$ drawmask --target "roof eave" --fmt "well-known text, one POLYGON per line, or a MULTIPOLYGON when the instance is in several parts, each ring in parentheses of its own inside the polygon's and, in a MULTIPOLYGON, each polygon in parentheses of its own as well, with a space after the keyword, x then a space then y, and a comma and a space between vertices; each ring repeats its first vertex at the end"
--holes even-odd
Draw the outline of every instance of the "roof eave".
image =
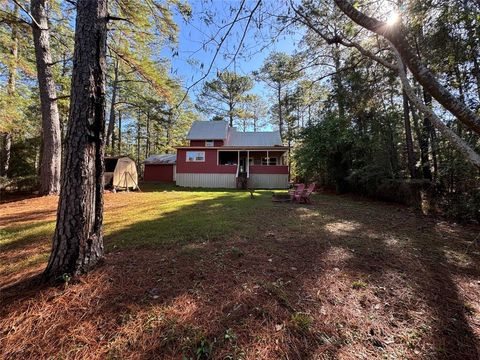
POLYGON ((178 146, 173 148, 178 149, 215 149, 222 150, 220 149, 233 150, 287 150, 291 147, 287 146, 227 146, 213 147, 191 146, 178 146))

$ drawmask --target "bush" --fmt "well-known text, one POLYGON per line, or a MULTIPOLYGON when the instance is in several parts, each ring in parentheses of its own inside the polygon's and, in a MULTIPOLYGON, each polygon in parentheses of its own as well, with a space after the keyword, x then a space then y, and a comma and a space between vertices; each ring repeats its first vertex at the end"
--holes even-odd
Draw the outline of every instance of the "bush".
POLYGON ((0 191, 3 192, 13 193, 18 192, 31 192, 37 189, 39 184, 37 176, 22 176, 13 178, 0 177, 0 191))

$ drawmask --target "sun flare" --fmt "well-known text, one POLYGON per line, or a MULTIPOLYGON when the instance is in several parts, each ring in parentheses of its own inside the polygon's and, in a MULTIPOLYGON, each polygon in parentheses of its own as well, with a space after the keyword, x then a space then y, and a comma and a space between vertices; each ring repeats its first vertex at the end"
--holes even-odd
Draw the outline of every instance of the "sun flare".
POLYGON ((400 19, 400 17, 399 13, 394 11, 389 16, 386 22, 388 26, 392 26, 398 23, 400 19))

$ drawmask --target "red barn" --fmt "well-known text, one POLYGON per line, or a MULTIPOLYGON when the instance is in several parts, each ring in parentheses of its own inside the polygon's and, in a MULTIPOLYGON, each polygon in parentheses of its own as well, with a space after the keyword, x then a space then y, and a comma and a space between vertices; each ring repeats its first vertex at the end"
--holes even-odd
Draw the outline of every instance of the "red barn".
MULTIPOLYGON (((187 136, 190 145, 177 147, 177 151, 173 178, 177 185, 187 187, 234 188, 241 186, 252 188, 288 188, 289 172, 287 157, 288 147, 283 145, 278 131, 268 132, 240 132, 223 121, 195 121, 192 126, 187 136)), ((147 162, 145 172, 145 180, 161 181, 169 176, 170 170, 159 168, 150 168, 147 180, 147 162)))

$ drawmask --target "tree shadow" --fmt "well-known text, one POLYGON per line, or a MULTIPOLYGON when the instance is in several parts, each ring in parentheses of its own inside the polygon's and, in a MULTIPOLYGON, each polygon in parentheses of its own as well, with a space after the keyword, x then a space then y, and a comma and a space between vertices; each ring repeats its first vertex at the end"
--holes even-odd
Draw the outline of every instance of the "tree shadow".
POLYGON ((450 236, 434 242, 417 237, 421 233, 436 234, 435 223, 396 212, 395 207, 347 200, 340 204, 337 197, 317 197, 313 206, 272 203, 266 192, 253 200, 248 195, 234 192, 184 206, 177 210, 148 220, 135 223, 108 236, 105 243, 113 249, 107 254, 104 266, 64 289, 34 289, 35 294, 24 296, 22 289, 28 288, 28 281, 16 285, 1 294, 5 318, 6 350, 10 356, 37 356, 65 349, 76 349, 76 356, 106 357, 177 358, 182 354, 190 356, 211 351, 214 358, 238 357, 307 359, 316 357, 333 358, 346 353, 355 356, 355 344, 371 358, 384 356, 386 352, 400 348, 410 352, 404 357, 415 357, 414 349, 421 349, 423 356, 436 349, 435 358, 477 358, 475 335, 466 317, 465 309, 453 275, 479 277, 478 269, 472 264, 461 267, 446 260, 445 248, 458 252, 459 245, 450 236), (420 306, 433 337, 426 333, 417 335, 435 343, 424 347, 418 341, 411 350, 404 344, 389 344, 377 323, 384 323, 384 332, 401 334, 403 323, 417 323, 412 314, 420 306), (141 234, 156 246, 137 248, 129 246, 117 250, 113 245, 126 235, 141 234), (45 320, 36 322, 34 332, 29 319, 12 330, 12 322, 20 315, 45 320), (46 329, 56 340, 52 345, 37 336, 46 329), (351 288, 354 280, 365 281, 366 290, 351 288), (396 301, 408 287, 410 302, 396 301), (379 309, 363 306, 361 302, 382 303, 379 309), (55 315, 55 324, 49 323, 44 309, 55 315), (360 307, 364 313, 349 313, 348 307, 360 307), (212 224, 207 232, 202 223, 212 224), (381 319, 364 321, 369 316, 381 319), (357 337, 352 336, 358 323, 357 337))
MULTIPOLYGON (((366 206, 349 214, 337 207, 330 208, 329 215, 342 220, 339 224, 359 224, 354 228, 341 228, 334 245, 347 250, 350 255, 344 265, 346 269, 359 279, 365 279, 377 289, 382 289, 376 297, 381 301, 387 302, 391 296, 385 295, 386 289, 395 289, 395 296, 402 297, 402 292, 411 291, 406 298, 408 302, 398 301, 393 312, 387 312, 393 324, 405 321, 413 321, 413 313, 418 310, 426 326, 413 335, 419 339, 428 332, 435 358, 461 359, 476 359, 480 357, 478 349, 479 341, 467 318, 468 306, 465 302, 465 295, 459 295, 459 277, 467 277, 470 281, 480 279, 479 256, 478 252, 466 253, 468 241, 474 241, 473 231, 469 240, 462 238, 468 232, 463 232, 458 236, 441 238, 444 234, 437 228, 443 225, 434 219, 412 213, 408 216, 402 216, 403 222, 399 223, 396 212, 401 210, 393 205, 380 205, 387 210, 381 219, 370 218, 366 206), (369 234, 372 238, 369 244, 358 245, 358 234, 369 234), (448 252, 456 254, 461 258, 451 262, 447 257, 448 252), (380 228, 375 222, 381 222, 380 228)), ((335 227, 326 227, 327 231, 334 232, 335 227)), ((383 347, 383 343, 376 346, 383 347)))

